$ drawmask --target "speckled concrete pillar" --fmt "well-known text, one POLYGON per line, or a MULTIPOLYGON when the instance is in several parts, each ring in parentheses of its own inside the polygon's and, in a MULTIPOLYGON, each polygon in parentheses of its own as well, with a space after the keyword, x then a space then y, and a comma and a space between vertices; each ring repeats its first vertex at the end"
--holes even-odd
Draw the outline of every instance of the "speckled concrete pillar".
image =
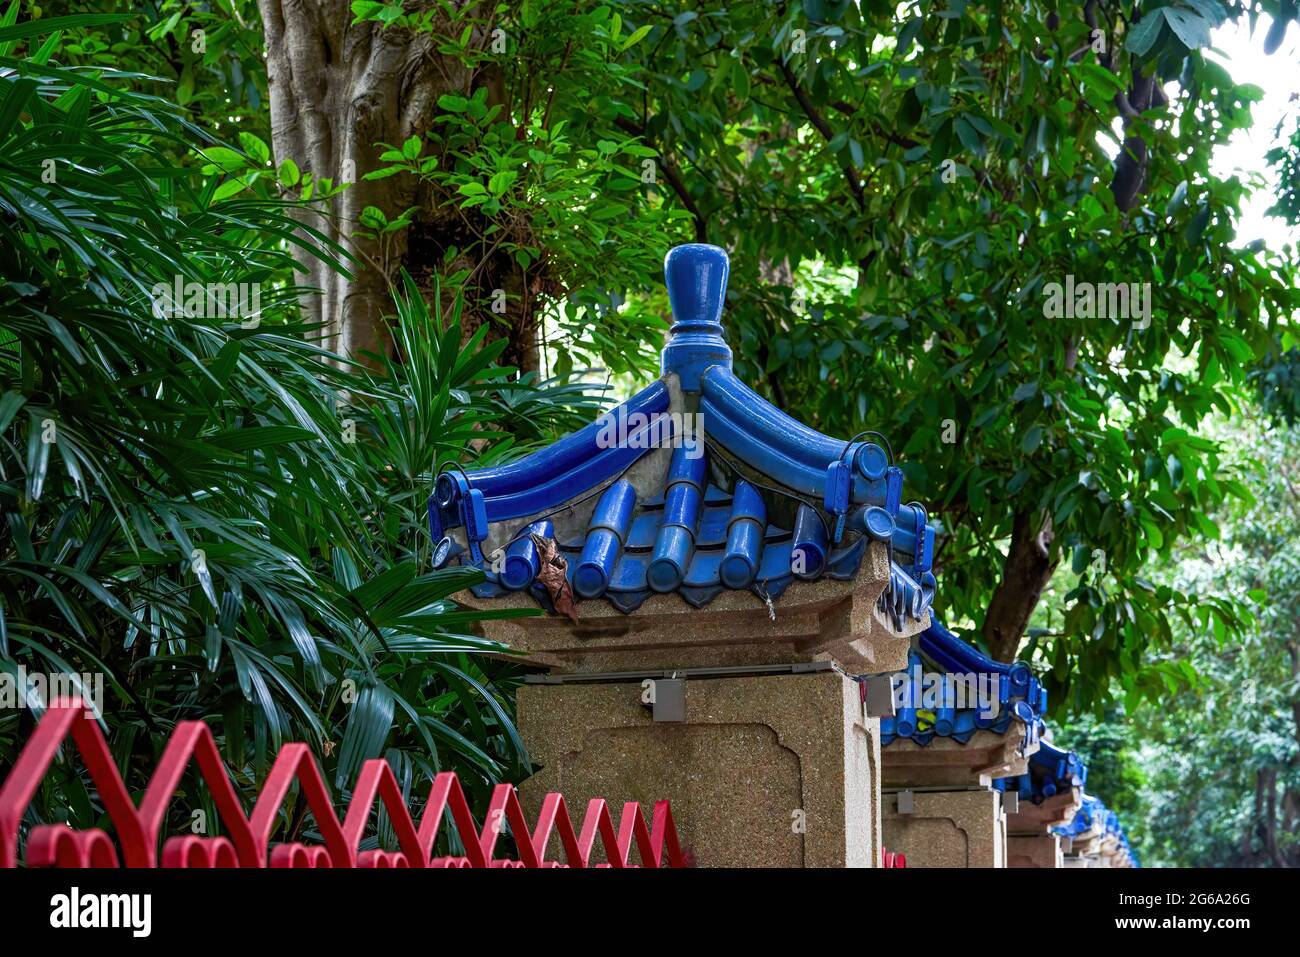
POLYGON ((1007 866, 1014 868, 1046 868, 1053 869, 1062 867, 1062 854, 1060 838, 1056 835, 1044 833, 1037 835, 1009 835, 1007 839, 1007 866))
POLYGON ((535 814, 545 793, 558 790, 577 805, 571 810, 580 820, 587 796, 605 797, 617 815, 624 801, 639 801, 647 812, 657 799, 669 799, 682 842, 697 866, 871 867, 880 862, 879 769, 879 720, 865 717, 857 684, 837 671, 815 673, 686 680, 685 721, 656 723, 642 700, 642 683, 523 685, 518 694, 518 723, 532 760, 543 767, 520 787, 525 806, 535 814))
POLYGON ((898 794, 886 794, 883 799, 883 840, 888 851, 905 853, 908 867, 986 868, 1006 866, 1006 843, 1005 820, 1000 793, 986 788, 955 791, 913 791, 911 813, 898 813, 898 794))

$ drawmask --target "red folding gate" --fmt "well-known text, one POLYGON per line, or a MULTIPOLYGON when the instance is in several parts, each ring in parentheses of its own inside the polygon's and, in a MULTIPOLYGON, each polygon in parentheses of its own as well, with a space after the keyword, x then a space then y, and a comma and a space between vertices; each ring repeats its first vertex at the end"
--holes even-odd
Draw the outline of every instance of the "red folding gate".
POLYGON ((71 736, 113 824, 120 849, 102 829, 75 830, 66 825, 39 825, 28 836, 25 864, 36 867, 320 867, 565 867, 547 858, 550 838, 557 834, 568 866, 628 867, 634 842, 643 867, 685 866, 668 801, 656 802, 648 828, 637 802, 625 803, 617 831, 605 800, 590 799, 580 832, 574 829, 562 794, 546 794, 535 826, 529 828, 513 785, 495 786, 482 830, 476 824, 455 773, 445 772, 436 776, 418 825, 414 820, 388 762, 379 758, 365 761, 341 823, 318 765, 305 743, 288 743, 281 748, 248 817, 244 811, 209 729, 202 721, 183 721, 174 728, 138 808, 130 798, 101 730, 83 702, 59 702, 48 709, 0 789, 0 867, 17 867, 21 819, 64 742, 71 736), (173 835, 157 846, 168 808, 192 759, 208 787, 228 836, 173 835), (270 843, 280 809, 295 780, 314 817, 324 844, 270 843), (359 850, 377 797, 388 813, 401 851, 359 850), (434 847, 446 812, 466 852, 461 857, 433 857, 434 847), (516 842, 518 859, 496 858, 497 839, 507 825, 516 842), (607 863, 592 865, 592 850, 599 837, 607 863))

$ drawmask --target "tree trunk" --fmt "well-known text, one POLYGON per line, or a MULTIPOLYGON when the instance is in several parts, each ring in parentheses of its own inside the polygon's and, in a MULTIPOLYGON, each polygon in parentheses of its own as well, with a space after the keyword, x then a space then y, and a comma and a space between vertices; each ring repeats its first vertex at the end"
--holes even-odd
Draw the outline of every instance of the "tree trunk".
MULTIPOLYGON (((1300 793, 1289 789, 1284 792, 1282 801, 1283 807, 1282 829, 1285 834, 1291 835, 1295 833, 1297 820, 1300 819, 1300 793)), ((1300 855, 1293 843, 1284 857, 1283 867, 1295 867, 1300 861, 1300 855)))
MULTIPOLYGON (((367 182, 364 175, 380 167, 381 142, 398 146, 413 136, 424 138, 439 110, 438 97, 450 93, 467 96, 490 81, 489 70, 471 70, 458 60, 438 53, 435 33, 383 27, 374 21, 353 25, 349 4, 340 0, 258 0, 265 29, 273 147, 277 164, 288 158, 316 178, 349 184, 334 197, 298 214, 300 221, 337 241, 357 259, 349 279, 303 253, 297 256, 306 274, 301 282, 320 291, 303 297, 304 316, 320 325, 327 346, 342 355, 365 361, 365 353, 391 354, 392 342, 382 317, 392 313, 391 286, 404 267, 427 292, 437 272, 468 268, 473 274, 466 286, 465 323, 467 333, 492 318, 497 335, 508 335, 512 341, 503 360, 526 371, 536 367, 535 327, 527 288, 516 264, 501 257, 443 263, 448 248, 469 249, 462 213, 427 183, 406 172, 367 182), (411 206, 417 208, 410 226, 384 236, 362 235, 361 212, 373 205, 391 221, 411 206), (492 316, 493 291, 506 292, 506 314, 492 316)), ((425 151, 446 159, 438 145, 425 141, 425 151)), ((433 0, 421 0, 407 10, 435 8, 433 0)))
POLYGON ((1265 823, 1265 846, 1271 862, 1278 867, 1286 867, 1286 862, 1282 855, 1277 842, 1277 793, 1276 784, 1277 772, 1275 768, 1269 768, 1261 772, 1265 777, 1266 798, 1265 823))
MULTIPOLYGON (((1286 645, 1290 661, 1293 687, 1300 687, 1300 643, 1291 640, 1286 645)), ((1298 744, 1300 744, 1300 698, 1294 698, 1291 702, 1291 708, 1293 723, 1293 734, 1298 744)))
POLYGON ((1262 851, 1256 849, 1257 838, 1261 847, 1266 844, 1263 834, 1263 816, 1265 800, 1264 789, 1264 774, 1262 769, 1257 769, 1255 777, 1255 788, 1253 810, 1253 814, 1248 824, 1245 842, 1245 851, 1248 859, 1253 865, 1257 865, 1262 851))
POLYGON ((1022 511, 1015 514, 1011 541, 1001 579, 994 592, 985 617, 982 633, 990 652, 997 661, 1008 662, 1014 661, 1029 620, 1055 568, 1050 549, 1053 534, 1051 516, 1022 511))
MULTIPOLYGON (((1116 160, 1114 177, 1110 186, 1118 208, 1126 212, 1132 209, 1146 189, 1149 160, 1147 144, 1141 136, 1126 134, 1122 149, 1116 160)), ((1117 95, 1117 100, 1124 115, 1123 125, 1127 134, 1134 120, 1153 106, 1163 106, 1167 102, 1156 77, 1142 75, 1134 57, 1134 78, 1128 91, 1117 95)))

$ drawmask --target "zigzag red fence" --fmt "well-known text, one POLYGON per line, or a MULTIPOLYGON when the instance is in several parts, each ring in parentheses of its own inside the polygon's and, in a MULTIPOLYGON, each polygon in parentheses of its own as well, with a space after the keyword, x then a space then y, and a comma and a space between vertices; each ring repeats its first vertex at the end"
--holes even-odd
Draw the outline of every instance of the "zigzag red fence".
MULTIPOLYGON (((202 721, 182 721, 173 731, 138 808, 131 799, 100 728, 82 701, 54 703, 45 713, 0 790, 0 867, 17 867, 21 820, 65 740, 72 737, 113 824, 125 867, 364 867, 387 868, 416 867, 565 867, 547 857, 552 835, 557 835, 569 867, 589 867, 598 836, 607 861, 593 866, 629 867, 634 842, 643 867, 686 866, 667 800, 656 802, 648 828, 637 802, 625 803, 617 831, 605 800, 595 797, 588 804, 581 831, 575 831, 563 797, 556 792, 545 796, 535 827, 529 829, 514 786, 501 783, 494 788, 483 829, 478 828, 455 773, 437 774, 418 824, 414 821, 388 762, 375 758, 364 763, 344 818, 340 823, 317 762, 305 744, 289 743, 280 749, 250 815, 246 816, 209 729, 202 721), (228 836, 170 836, 158 847, 166 812, 192 759, 209 789, 228 836), (313 814, 324 844, 271 843, 279 811, 295 780, 313 814), (386 808, 401 851, 359 850, 376 798, 386 808), (458 857, 433 857, 435 843, 447 811, 466 853, 458 857), (494 857, 499 835, 507 824, 515 837, 518 859, 494 857)), ((75 830, 65 825, 39 825, 27 837, 27 867, 120 867, 117 847, 102 829, 75 830)))

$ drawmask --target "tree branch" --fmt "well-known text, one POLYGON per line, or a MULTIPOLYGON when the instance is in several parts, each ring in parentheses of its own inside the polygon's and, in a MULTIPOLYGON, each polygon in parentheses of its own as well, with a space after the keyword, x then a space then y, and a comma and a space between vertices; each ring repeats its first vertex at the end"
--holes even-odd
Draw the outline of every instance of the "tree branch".
MULTIPOLYGON (((804 114, 816 129, 828 143, 834 138, 834 132, 808 96, 787 64, 783 60, 777 59, 776 64, 804 114)), ((853 196, 860 210, 866 211, 866 198, 861 183, 849 163, 841 162, 841 168, 853 196)))
POLYGON ((643 126, 635 123, 625 117, 615 117, 615 125, 624 131, 640 137, 659 152, 664 177, 687 210, 691 213, 694 222, 696 241, 702 243, 707 242, 707 220, 691 196, 682 177, 673 165, 666 150, 654 143, 643 126))

